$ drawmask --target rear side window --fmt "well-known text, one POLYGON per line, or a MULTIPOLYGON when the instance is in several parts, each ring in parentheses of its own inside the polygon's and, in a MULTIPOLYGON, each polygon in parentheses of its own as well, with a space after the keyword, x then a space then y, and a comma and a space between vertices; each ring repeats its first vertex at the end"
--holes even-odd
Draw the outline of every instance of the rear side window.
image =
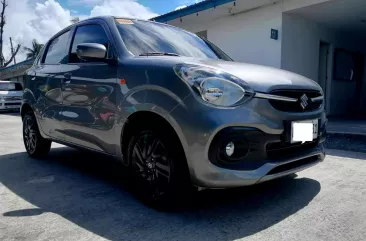
POLYGON ((58 64, 64 62, 66 57, 67 57, 67 43, 69 36, 69 30, 61 35, 52 40, 47 50, 46 56, 44 62, 46 64, 58 64))
POLYGON ((75 34, 72 45, 69 62, 72 63, 76 63, 80 62, 80 60, 77 55, 76 52, 77 45, 83 43, 96 43, 104 45, 108 50, 109 46, 109 41, 107 36, 102 26, 100 25, 95 24, 91 25, 86 25, 78 27, 75 34))

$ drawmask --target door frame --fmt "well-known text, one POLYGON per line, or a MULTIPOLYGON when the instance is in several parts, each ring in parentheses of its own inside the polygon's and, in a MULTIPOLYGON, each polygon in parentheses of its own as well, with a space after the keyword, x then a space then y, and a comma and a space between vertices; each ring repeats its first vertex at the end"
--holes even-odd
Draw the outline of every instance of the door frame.
POLYGON ((320 64, 321 54, 321 49, 322 45, 327 46, 327 55, 325 59, 326 59, 326 75, 323 92, 324 92, 324 99, 325 103, 324 108, 327 114, 329 114, 330 110, 331 94, 331 83, 333 72, 332 74, 333 58, 333 47, 330 42, 325 41, 321 40, 319 41, 318 50, 318 83, 319 85, 320 75, 320 70, 321 62, 320 64))
MULTIPOLYGON (((66 61, 59 66, 64 69, 60 72, 64 73, 65 67, 75 66, 81 69, 85 67, 92 67, 96 68, 99 66, 110 66, 115 69, 114 83, 117 84, 118 70, 118 66, 117 61, 119 54, 116 42, 110 29, 108 25, 104 20, 98 19, 90 19, 77 24, 71 28, 71 32, 67 50, 68 52, 68 57, 66 61), (110 45, 110 50, 113 56, 105 62, 85 62, 69 63, 70 58, 69 58, 72 47, 78 28, 89 25, 97 25, 102 27, 109 41, 110 45)), ((67 142, 90 150, 93 150, 111 155, 116 155, 117 147, 106 147, 106 145, 98 145, 86 140, 81 139, 77 141, 74 140, 68 136, 67 142), (95 144, 90 146, 89 143, 95 144), (97 145, 100 148, 96 148, 97 145)), ((63 125, 64 129, 71 128, 69 123, 64 122, 60 123, 63 125)), ((63 100, 62 107, 63 105, 63 110, 72 105, 67 104, 67 102, 63 100)), ((118 135, 114 130, 116 125, 114 124, 111 131, 113 135, 118 135)), ((64 87, 67 87, 67 84, 61 83, 62 91, 64 91, 64 87)), ((74 76, 70 76, 71 83, 75 82, 74 76)), ((91 128, 90 130, 91 134, 95 134, 91 128)), ((116 139, 114 136, 112 140, 116 139)), ((119 94, 116 91, 116 95, 119 94)), ((83 126, 87 129, 88 127, 83 126)), ((116 100, 118 97, 116 96, 116 100)))

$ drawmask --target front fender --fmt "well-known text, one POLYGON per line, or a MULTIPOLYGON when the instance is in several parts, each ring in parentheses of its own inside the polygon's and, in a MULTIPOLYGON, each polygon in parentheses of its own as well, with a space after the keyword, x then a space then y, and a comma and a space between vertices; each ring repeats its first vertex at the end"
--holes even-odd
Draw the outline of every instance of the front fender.
MULTIPOLYGON (((155 85, 143 85, 131 90, 127 93, 125 95, 118 108, 119 110, 118 120, 116 125, 117 133, 122 133, 125 126, 126 122, 131 115, 138 112, 150 112, 158 115, 163 118, 169 123, 176 133, 183 147, 184 151, 188 150, 187 149, 186 141, 181 128, 177 121, 171 114, 171 113, 176 107, 185 108, 184 99, 190 95, 190 93, 183 98, 181 98, 169 90, 159 86, 155 85)), ((120 147, 116 152, 119 159, 122 160, 123 156, 120 147)), ((120 135, 116 135, 116 143, 120 143, 120 135)))

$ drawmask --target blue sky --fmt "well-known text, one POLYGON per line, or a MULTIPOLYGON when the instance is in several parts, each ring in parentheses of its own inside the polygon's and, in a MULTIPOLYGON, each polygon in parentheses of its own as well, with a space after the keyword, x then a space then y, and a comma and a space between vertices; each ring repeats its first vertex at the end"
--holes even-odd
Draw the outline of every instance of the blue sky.
MULTIPOLYGON (((179 6, 185 5, 189 5, 194 4, 197 0, 137 0, 137 2, 153 11, 158 14, 163 14, 172 11, 179 6)), ((63 8, 68 9, 75 13, 77 12, 80 15, 88 15, 95 5, 102 1, 98 0, 57 0, 63 8)))

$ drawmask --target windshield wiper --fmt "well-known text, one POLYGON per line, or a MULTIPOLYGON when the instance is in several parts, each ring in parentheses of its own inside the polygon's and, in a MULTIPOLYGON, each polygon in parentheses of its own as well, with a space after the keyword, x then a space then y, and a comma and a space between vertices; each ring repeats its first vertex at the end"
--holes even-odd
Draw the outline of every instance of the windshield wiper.
POLYGON ((179 55, 175 53, 159 52, 151 52, 147 53, 143 53, 138 56, 179 56, 179 55))

